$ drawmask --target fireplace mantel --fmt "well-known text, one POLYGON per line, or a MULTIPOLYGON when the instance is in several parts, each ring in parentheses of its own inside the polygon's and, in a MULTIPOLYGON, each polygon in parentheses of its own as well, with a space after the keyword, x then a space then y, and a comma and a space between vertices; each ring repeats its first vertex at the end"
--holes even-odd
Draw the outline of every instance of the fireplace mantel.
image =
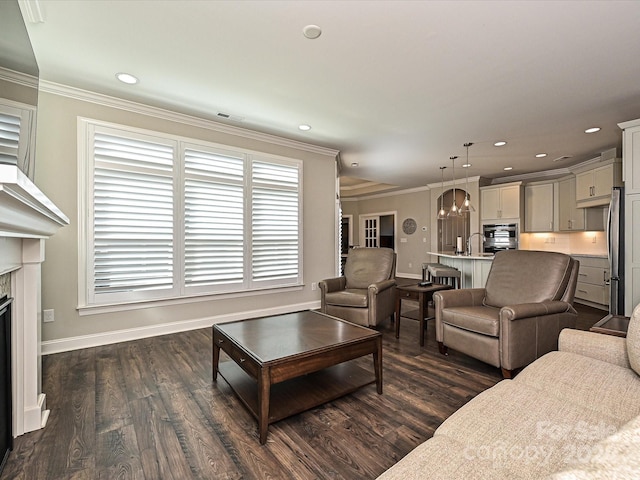
POLYGON ((14 298, 12 317, 12 355, 13 435, 17 436, 45 427, 49 412, 46 408, 46 397, 41 388, 41 290, 41 265, 44 260, 44 242, 60 228, 69 224, 69 220, 61 210, 25 175, 16 166, 0 164, 0 274, 11 273, 11 294, 14 298))
POLYGON ((34 183, 15 166, 11 165, 0 164, 0 236, 23 238, 47 238, 55 233, 58 228, 69 224, 69 220, 61 210, 42 192, 38 189, 34 183))

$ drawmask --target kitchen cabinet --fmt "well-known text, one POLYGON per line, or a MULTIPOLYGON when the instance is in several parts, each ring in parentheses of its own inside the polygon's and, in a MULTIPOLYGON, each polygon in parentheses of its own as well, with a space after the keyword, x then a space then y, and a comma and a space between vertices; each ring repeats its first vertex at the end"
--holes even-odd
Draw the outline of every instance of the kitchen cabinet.
POLYGON ((578 208, 576 201, 576 177, 572 176, 557 182, 557 196, 558 210, 557 231, 561 232, 580 231, 603 231, 605 223, 605 213, 604 209, 599 207, 587 208, 578 208))
POLYGON ((623 162, 625 174, 625 197, 624 201, 625 215, 624 225, 625 245, 625 254, 624 287, 625 295, 624 316, 630 316, 633 310, 640 302, 640 230, 638 226, 640 222, 640 118, 619 124, 623 130, 623 162))
POLYGON ((592 306, 603 308, 609 306, 609 281, 610 271, 608 259, 604 257, 597 257, 574 255, 574 258, 580 262, 577 285, 576 288, 575 299, 592 306))
POLYGON ((622 182, 622 170, 621 163, 615 162, 593 168, 582 172, 576 173, 576 203, 579 208, 589 207, 603 205, 607 205, 611 197, 611 190, 613 186, 621 186, 622 182))
POLYGON ((523 205, 522 182, 515 182, 499 186, 482 187, 480 190, 481 216, 482 221, 489 220, 503 220, 507 219, 517 221, 521 218, 523 205))
POLYGON ((623 142, 623 161, 624 179, 625 195, 640 194, 640 125, 633 127, 624 129, 623 142))
POLYGON ((524 196, 525 202, 525 232, 549 232, 554 231, 554 183, 545 183, 541 184, 530 184, 525 186, 525 192, 524 196))

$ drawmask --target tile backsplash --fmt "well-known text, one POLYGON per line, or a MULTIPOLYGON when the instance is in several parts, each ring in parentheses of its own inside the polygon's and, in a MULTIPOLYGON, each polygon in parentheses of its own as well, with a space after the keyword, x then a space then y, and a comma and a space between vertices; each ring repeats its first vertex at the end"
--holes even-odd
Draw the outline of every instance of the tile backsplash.
POLYGON ((589 232, 581 232, 561 233, 557 232, 541 233, 524 233, 520 235, 520 248, 528 250, 554 251, 563 253, 572 254, 607 256, 606 234, 602 231, 591 231, 589 232))
POLYGON ((6 273, 8 274, 0 275, 0 297, 4 296, 6 294, 10 296, 11 294, 11 277, 10 273, 6 273))

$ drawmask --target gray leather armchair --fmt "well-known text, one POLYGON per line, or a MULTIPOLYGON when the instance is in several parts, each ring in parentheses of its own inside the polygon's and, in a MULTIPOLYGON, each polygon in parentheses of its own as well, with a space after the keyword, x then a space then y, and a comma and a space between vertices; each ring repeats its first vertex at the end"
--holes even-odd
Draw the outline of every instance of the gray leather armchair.
POLYGON ((347 258, 344 269, 344 276, 324 280, 319 283, 321 294, 321 312, 335 316, 363 326, 372 327, 376 326, 389 317, 394 316, 395 306, 395 276, 396 254, 391 248, 356 248, 351 250, 347 258))
POLYGON ((577 316, 573 303, 578 275, 579 262, 564 254, 552 252, 509 250, 496 253, 485 288, 443 291, 434 293, 436 324, 436 337, 441 353, 446 354, 449 347, 502 369, 504 378, 511 378, 513 370, 527 365, 539 357, 553 350, 557 350, 559 333, 564 328, 575 328, 577 316))

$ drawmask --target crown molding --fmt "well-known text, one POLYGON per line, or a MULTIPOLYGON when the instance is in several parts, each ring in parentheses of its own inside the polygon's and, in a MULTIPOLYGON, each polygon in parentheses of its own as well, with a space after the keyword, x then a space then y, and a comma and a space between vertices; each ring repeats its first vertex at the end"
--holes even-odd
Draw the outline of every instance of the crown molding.
POLYGON ((221 133, 228 134, 313 153, 335 157, 339 154, 338 150, 302 142, 274 135, 225 124, 202 118, 115 97, 85 90, 44 80, 40 80, 40 90, 43 92, 117 109, 201 128, 212 130, 221 133))
POLYGON ((492 179, 490 184, 494 185, 513 182, 520 181, 524 182, 528 181, 543 180, 552 177, 559 177, 570 174, 572 172, 567 168, 562 168, 529 173, 496 178, 492 179))
POLYGON ((9 69, 0 67, 0 80, 2 80, 29 87, 34 88, 38 88, 38 77, 9 69))

